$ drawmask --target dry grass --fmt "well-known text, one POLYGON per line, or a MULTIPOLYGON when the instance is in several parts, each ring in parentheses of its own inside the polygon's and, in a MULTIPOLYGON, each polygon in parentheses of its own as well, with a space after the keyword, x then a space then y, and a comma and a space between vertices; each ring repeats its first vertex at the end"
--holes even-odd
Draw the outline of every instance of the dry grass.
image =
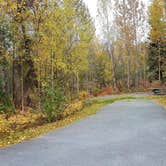
POLYGON ((148 97, 153 100, 159 104, 166 108, 166 95, 162 95, 164 96, 154 96, 148 97))

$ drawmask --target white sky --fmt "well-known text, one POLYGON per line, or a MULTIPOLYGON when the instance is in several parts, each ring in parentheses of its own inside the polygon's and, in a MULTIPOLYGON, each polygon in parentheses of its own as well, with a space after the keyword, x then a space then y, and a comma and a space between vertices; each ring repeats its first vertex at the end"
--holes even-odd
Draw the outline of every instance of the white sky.
MULTIPOLYGON (((83 0, 87 5, 89 8, 91 14, 94 19, 97 15, 97 1, 99 0, 83 0)), ((147 6, 149 4, 150 0, 143 0, 143 1, 147 6)))
MULTIPOLYGON (((97 23, 97 4, 98 0, 83 0, 88 7, 90 11, 90 13, 93 18, 95 22, 96 28, 96 33, 99 34, 100 33, 99 30, 100 32, 99 27, 97 23)), ((148 5, 149 7, 150 1, 150 0, 143 0, 143 1, 147 7, 148 5)))
POLYGON ((85 4, 86 3, 89 8, 90 12, 93 18, 94 17, 95 18, 97 14, 97 1, 99 0, 84 0, 85 4))

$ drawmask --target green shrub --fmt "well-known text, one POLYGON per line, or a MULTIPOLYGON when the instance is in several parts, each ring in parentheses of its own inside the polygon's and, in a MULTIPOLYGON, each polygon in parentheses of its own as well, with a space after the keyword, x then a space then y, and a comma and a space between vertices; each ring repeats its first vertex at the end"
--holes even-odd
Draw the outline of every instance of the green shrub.
POLYGON ((56 120, 60 118, 60 115, 63 110, 64 110, 67 103, 67 100, 64 94, 63 90, 62 90, 58 88, 53 89, 51 88, 47 88, 45 91, 44 96, 42 100, 43 112, 47 117, 48 121, 51 122, 56 120))
POLYGON ((14 112, 14 108, 11 100, 10 97, 9 97, 4 94, 6 93, 0 92, 0 113, 10 114, 14 112))

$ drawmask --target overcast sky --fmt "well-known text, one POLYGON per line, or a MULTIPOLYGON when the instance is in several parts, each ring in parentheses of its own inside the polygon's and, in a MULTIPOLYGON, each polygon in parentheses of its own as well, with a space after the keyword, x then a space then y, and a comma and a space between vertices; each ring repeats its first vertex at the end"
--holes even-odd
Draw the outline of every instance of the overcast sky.
MULTIPOLYGON (((99 0, 84 0, 85 4, 86 3, 89 8, 91 15, 95 18, 97 14, 97 1, 99 0)), ((148 5, 150 0, 143 0, 143 2, 147 5, 148 5)))
MULTIPOLYGON (((90 13, 94 20, 96 25, 97 34, 101 33, 99 32, 99 28, 97 24, 97 17, 96 19, 97 15, 97 1, 99 0, 83 0, 86 4, 88 7, 90 11, 90 13)), ((143 2, 144 2, 146 6, 148 6, 150 2, 150 0, 143 0, 143 2)))
POLYGON ((97 14, 97 0, 84 0, 84 1, 87 5, 89 8, 91 15, 95 18, 97 14))

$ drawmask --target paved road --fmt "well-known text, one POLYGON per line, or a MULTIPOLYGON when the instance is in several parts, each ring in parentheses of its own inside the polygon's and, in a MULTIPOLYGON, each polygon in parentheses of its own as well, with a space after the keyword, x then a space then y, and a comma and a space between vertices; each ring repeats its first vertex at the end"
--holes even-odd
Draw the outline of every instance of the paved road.
POLYGON ((146 97, 150 95, 152 95, 152 93, 136 92, 138 93, 131 93, 125 94, 127 93, 123 94, 116 94, 112 95, 100 96, 92 99, 99 99, 103 100, 112 98, 123 97, 130 97, 141 98, 146 97))
POLYGON ((1 149, 0 152, 0 166, 166 166, 166 110, 150 101, 142 100, 134 100, 130 101, 121 101, 107 106, 97 114, 86 119, 80 121, 70 126, 48 134, 39 138, 16 145, 9 148, 1 149))

